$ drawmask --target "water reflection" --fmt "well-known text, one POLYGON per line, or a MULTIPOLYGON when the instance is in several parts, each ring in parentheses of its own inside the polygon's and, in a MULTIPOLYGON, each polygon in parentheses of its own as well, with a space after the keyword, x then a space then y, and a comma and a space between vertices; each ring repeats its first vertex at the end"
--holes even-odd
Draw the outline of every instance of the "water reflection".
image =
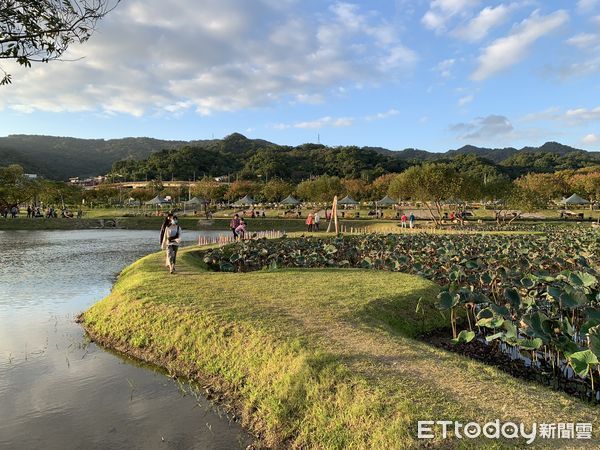
MULTIPOLYGON (((189 391, 184 394, 177 383, 154 369, 134 364, 86 342, 81 329, 73 320, 77 314, 108 293, 116 276, 123 267, 143 255, 158 249, 157 233, 152 231, 83 230, 79 231, 56 231, 0 232, 0 447, 61 449, 76 448, 243 448, 252 440, 239 427, 202 398, 189 391)), ((198 236, 187 233, 189 240, 198 236)))

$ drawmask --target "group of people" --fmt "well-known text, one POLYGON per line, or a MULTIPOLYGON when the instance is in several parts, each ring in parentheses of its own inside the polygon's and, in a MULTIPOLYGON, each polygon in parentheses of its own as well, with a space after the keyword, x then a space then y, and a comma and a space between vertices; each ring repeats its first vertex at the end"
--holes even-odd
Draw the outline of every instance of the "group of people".
POLYGON ((9 213, 12 219, 17 218, 18 214, 19 214, 19 210, 17 206, 16 206, 9 207, 4 207, 0 210, 0 214, 5 220, 6 218, 7 220, 9 213))
POLYGON ((27 210, 27 218, 43 217, 42 211, 40 206, 32 205, 28 205, 27 210))
POLYGON ((407 228, 407 224, 411 229, 414 228, 415 224, 415 217, 414 213, 411 212, 409 216, 407 216, 404 212, 402 215, 400 219, 402 228, 407 228))
POLYGON ((161 227, 160 236, 161 249, 166 250, 166 260, 165 264, 168 269, 170 274, 176 273, 176 258, 178 249, 181 242, 181 228, 178 224, 178 220, 177 216, 171 213, 168 213, 161 227))
MULTIPOLYGON (((26 211, 26 218, 58 218, 59 216, 63 218, 73 218, 74 214, 68 208, 57 209, 52 206, 48 206, 44 211, 41 206, 33 205, 28 205, 26 211)), ((11 207, 3 207, 0 211, 0 215, 6 219, 10 215, 14 220, 20 215, 20 210, 18 206, 15 205, 11 207)), ((83 215, 83 211, 79 208, 75 216, 80 219, 83 215)))
POLYGON ((320 223, 320 216, 318 212, 313 213, 309 213, 305 222, 307 226, 307 230, 308 232, 319 231, 320 223))
POLYGON ((246 221, 242 218, 236 213, 233 217, 230 222, 230 228, 232 232, 234 239, 243 239, 246 233, 247 227, 246 221))
POLYGON ((462 223, 463 223, 466 218, 466 214, 464 211, 460 211, 456 212, 453 211, 448 214, 446 211, 444 214, 444 219, 453 222, 457 220, 462 223))
POLYGON ((245 211, 242 213, 244 216, 249 215, 250 218, 258 218, 260 217, 265 218, 266 216, 266 214, 264 210, 262 212, 260 211, 256 211, 253 209, 248 213, 245 211))

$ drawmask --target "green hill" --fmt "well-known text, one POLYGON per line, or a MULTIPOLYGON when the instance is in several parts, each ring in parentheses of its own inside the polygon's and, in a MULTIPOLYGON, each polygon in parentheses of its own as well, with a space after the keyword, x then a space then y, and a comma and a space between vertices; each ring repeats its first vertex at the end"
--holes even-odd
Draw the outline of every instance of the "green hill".
POLYGON ((103 140, 31 135, 12 135, 0 138, 0 165, 21 164, 28 173, 36 173, 48 178, 65 180, 74 176, 84 177, 112 173, 131 179, 162 177, 188 179, 194 176, 235 174, 250 179, 258 176, 275 177, 296 181, 324 173, 349 178, 372 177, 403 170, 410 165, 425 161, 448 160, 470 155, 498 166, 500 170, 514 177, 529 172, 549 172, 566 168, 577 168, 600 162, 600 153, 589 152, 550 141, 540 147, 508 148, 483 148, 470 145, 444 152, 432 152, 412 148, 396 151, 378 147, 361 147, 351 146, 329 147, 319 144, 303 144, 295 147, 278 145, 261 139, 249 139, 236 132, 222 139, 186 141, 162 140, 144 137, 103 140))

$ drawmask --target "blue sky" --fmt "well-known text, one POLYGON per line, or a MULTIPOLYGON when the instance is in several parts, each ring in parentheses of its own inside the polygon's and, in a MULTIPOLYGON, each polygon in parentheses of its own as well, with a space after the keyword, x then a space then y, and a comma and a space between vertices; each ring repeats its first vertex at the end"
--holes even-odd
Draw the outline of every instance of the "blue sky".
POLYGON ((0 88, 0 135, 23 133, 98 138, 137 136, 187 140, 222 137, 233 132, 291 145, 317 141, 317 135, 327 145, 369 145, 398 149, 414 147, 438 152, 468 144, 498 147, 536 145, 552 140, 591 150, 600 150, 600 0, 520 0, 490 1, 468 0, 377 0, 348 2, 317 0, 125 0, 101 24, 89 43, 72 47, 66 58, 79 60, 38 65, 26 70, 4 62, 1 67, 13 74, 14 84, 0 88))

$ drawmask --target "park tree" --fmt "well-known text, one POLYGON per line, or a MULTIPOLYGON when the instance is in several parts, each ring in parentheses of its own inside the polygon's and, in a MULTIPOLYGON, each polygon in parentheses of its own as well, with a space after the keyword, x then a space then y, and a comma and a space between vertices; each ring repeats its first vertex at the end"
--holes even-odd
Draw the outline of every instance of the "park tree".
POLYGON ((515 187, 513 192, 511 201, 514 206, 528 211, 545 208, 551 200, 563 197, 569 191, 569 187, 561 176, 555 174, 541 173, 532 173, 519 178, 514 181, 515 187))
POLYGON ((204 178, 196 182, 192 187, 192 194, 197 197, 212 202, 218 202, 223 200, 228 190, 228 185, 224 183, 218 182, 209 178, 204 178))
POLYGON ((500 174, 487 176, 483 180, 480 186, 480 195, 479 199, 485 202, 498 202, 503 203, 510 197, 513 187, 513 183, 508 176, 500 174))
POLYGON ((386 196, 388 192, 390 184, 398 175, 397 173, 391 173, 377 177, 372 183, 370 192, 372 200, 379 200, 386 196))
POLYGON ((119 189, 109 185, 101 184, 96 189, 92 190, 86 191, 84 197, 87 203, 94 204, 92 203, 110 205, 114 204, 119 203, 120 192, 119 189))
POLYGON ((255 196, 260 193, 262 187, 261 184, 255 182, 244 180, 237 180, 229 185, 225 198, 230 201, 234 201, 238 200, 246 195, 255 196))
MULTIPOLYGON (((24 67, 30 67, 33 62, 45 62, 60 59, 72 43, 82 43, 88 40, 95 30, 97 22, 115 7, 121 0, 0 0, 0 59, 13 60, 24 67)), ((0 85, 11 83, 11 75, 0 67, 0 85)))
POLYGON ((344 179, 342 181, 346 194, 350 196, 354 199, 360 201, 364 200, 369 198, 371 189, 371 185, 362 179, 344 179))
POLYGON ((265 183, 261 191, 261 195, 266 201, 271 202, 276 202, 280 201, 289 195, 294 191, 294 186, 287 182, 283 181, 279 179, 273 179, 265 183))
POLYGON ((81 187, 59 181, 47 180, 43 180, 38 183, 37 196, 40 201, 47 205, 79 205, 83 197, 83 191, 81 187))
POLYGON ((302 181, 296 188, 296 192, 299 197, 307 201, 322 202, 331 202, 334 196, 342 196, 346 191, 339 177, 334 176, 323 175, 313 180, 302 181))
POLYGON ((142 203, 151 199, 154 197, 153 192, 150 188, 144 187, 138 187, 140 188, 135 188, 130 191, 128 195, 131 198, 142 203))
POLYGON ((154 197, 155 196, 160 195, 162 194, 164 190, 164 186, 161 180, 157 179, 153 179, 148 185, 148 187, 152 192, 154 197))
POLYGON ((573 191, 584 197, 592 202, 596 202, 600 201, 600 168, 596 167, 595 171, 583 171, 573 174, 568 181, 573 191))
POLYGON ((436 225, 440 225, 443 214, 443 203, 448 200, 459 198, 466 193, 467 180, 459 174, 453 166, 443 163, 431 163, 421 166, 415 166, 411 167, 394 178, 390 184, 388 193, 392 198, 417 201, 423 202, 429 211, 432 219, 436 225))
POLYGON ((4 167, 0 167, 0 209, 7 207, 12 207, 29 201, 33 199, 38 189, 38 182, 28 177, 24 172, 23 168, 20 165, 14 164, 4 167))
POLYGON ((166 197, 170 197, 171 200, 175 202, 179 202, 183 200, 187 200, 189 193, 187 186, 180 185, 176 186, 169 187, 164 190, 162 195, 166 197))

